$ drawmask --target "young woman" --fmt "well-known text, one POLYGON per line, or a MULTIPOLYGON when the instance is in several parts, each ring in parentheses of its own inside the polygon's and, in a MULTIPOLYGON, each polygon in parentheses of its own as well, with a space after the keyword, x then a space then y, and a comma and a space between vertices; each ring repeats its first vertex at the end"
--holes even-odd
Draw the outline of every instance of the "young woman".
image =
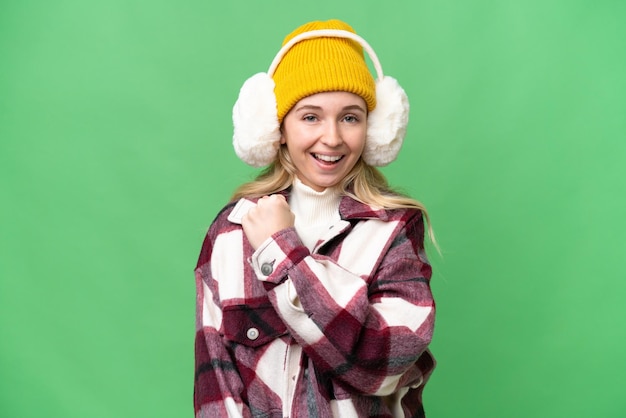
POLYGON ((429 283, 431 272, 424 249, 425 211, 420 203, 392 191, 377 167, 393 161, 399 151, 408 118, 408 101, 397 81, 384 75, 370 46, 342 21, 309 22, 289 34, 268 72, 257 74, 245 83, 233 111, 235 149, 240 158, 253 166, 267 166, 255 180, 238 188, 231 202, 217 215, 206 236, 196 269, 197 296, 196 363, 194 401, 196 417, 423 417, 422 390, 435 365, 428 348, 432 336, 435 310, 429 283), (364 60, 364 47, 377 68, 378 78, 375 82, 364 60))

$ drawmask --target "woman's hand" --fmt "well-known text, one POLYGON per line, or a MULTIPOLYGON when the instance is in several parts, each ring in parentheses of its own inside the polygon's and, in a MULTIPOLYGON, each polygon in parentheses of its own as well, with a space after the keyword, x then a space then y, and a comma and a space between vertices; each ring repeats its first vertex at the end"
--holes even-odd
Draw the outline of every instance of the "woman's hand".
POLYGON ((265 240, 278 231, 294 226, 295 216, 291 211, 289 206, 284 196, 279 194, 274 194, 269 196, 265 196, 258 200, 257 205, 249 210, 247 214, 243 216, 242 221, 243 231, 255 251, 265 240))

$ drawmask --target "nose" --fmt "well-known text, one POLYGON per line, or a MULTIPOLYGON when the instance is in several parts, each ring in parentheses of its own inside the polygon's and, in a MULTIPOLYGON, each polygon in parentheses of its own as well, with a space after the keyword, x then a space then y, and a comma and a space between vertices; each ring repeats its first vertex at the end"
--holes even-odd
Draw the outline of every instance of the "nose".
POLYGON ((343 142, 340 129, 337 122, 331 122, 327 124, 327 125, 322 137, 322 143, 330 147, 336 147, 342 144, 343 142))

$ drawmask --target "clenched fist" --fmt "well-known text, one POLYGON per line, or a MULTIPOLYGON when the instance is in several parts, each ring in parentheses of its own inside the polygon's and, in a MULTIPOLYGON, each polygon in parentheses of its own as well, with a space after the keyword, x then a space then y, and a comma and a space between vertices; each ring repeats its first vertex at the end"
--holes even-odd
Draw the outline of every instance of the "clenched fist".
POLYGON ((280 230, 294 226, 295 216, 291 211, 289 206, 284 196, 279 194, 273 194, 275 195, 265 196, 258 200, 257 205, 249 210, 247 214, 243 216, 242 221, 243 230, 252 246, 255 250, 267 239, 272 235, 280 230))

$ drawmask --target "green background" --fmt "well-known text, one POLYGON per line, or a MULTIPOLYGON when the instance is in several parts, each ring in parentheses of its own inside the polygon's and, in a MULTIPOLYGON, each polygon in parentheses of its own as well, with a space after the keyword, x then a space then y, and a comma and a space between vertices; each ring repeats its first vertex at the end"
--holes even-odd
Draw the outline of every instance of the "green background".
POLYGON ((207 227, 235 187, 255 173, 236 158, 231 146, 231 107, 245 78, 267 69, 285 34, 306 21, 336 17, 347 20, 376 50, 386 72, 399 80, 411 99, 411 124, 400 158, 384 170, 392 183, 428 205, 443 255, 430 251, 435 272, 432 284, 440 309, 432 348, 440 364, 424 394, 428 417, 626 417, 626 268, 624 263, 626 224, 626 2, 615 0, 421 1, 269 1, 59 0, 54 2, 21 0, 0 4, 0 417, 192 417, 194 290, 193 268, 207 227))

